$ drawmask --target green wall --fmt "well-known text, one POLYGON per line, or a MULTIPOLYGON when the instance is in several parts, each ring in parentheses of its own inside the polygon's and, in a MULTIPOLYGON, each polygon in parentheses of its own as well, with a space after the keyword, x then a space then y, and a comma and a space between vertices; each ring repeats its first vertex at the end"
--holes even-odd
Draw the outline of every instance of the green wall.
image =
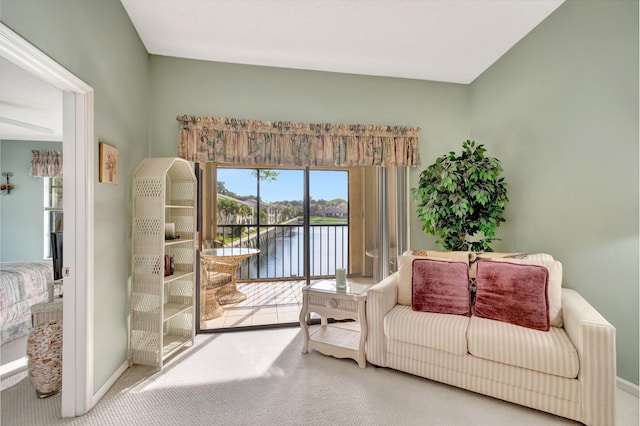
MULTIPOLYGON (((449 150, 459 150, 461 141, 471 137, 488 146, 490 154, 500 157, 505 166, 511 201, 507 210, 507 224, 497 233, 503 240, 500 249, 550 252, 565 264, 565 285, 577 289, 618 328, 618 376, 638 384, 638 16, 637 1, 568 1, 470 86, 411 80, 235 65, 154 56, 150 59, 119 1, 55 0, 2 0, 0 20, 95 89, 95 114, 95 265, 94 386, 97 391, 126 359, 129 308, 127 280, 130 274, 130 180, 134 168, 146 156, 176 156, 178 131, 176 115, 214 115, 258 119, 321 122, 391 124, 423 127, 420 149, 423 167, 411 171, 410 186, 415 186, 421 169, 449 150), (119 147, 121 163, 119 186, 97 184, 99 140, 119 147)), ((423 235, 418 218, 412 213, 410 238, 412 247, 434 247, 434 240, 423 235)))
MULTIPOLYGON (((151 75, 152 95, 150 105, 151 156, 176 156, 179 128, 175 116, 184 115, 225 116, 235 118, 313 122, 406 125, 422 127, 420 153, 423 165, 432 162, 440 154, 454 148, 469 136, 469 87, 464 85, 412 80, 229 64, 172 58, 151 55, 151 75)), ((415 247, 429 245, 431 240, 424 235, 414 213, 412 218, 410 239, 415 247)), ((412 169, 410 185, 416 186, 421 167, 412 169)))
POLYGON ((471 135, 477 142, 486 144, 490 153, 502 160, 509 185, 510 202, 506 211, 507 222, 499 232, 502 242, 500 249, 509 251, 548 252, 564 264, 564 286, 576 289, 617 328, 617 358, 618 376, 638 385, 639 309, 639 254, 638 226, 639 222, 638 119, 638 1, 568 1, 470 85, 472 110, 471 135))
POLYGON ((149 57, 121 3, 116 0, 103 1, 69 0, 2 0, 1 21, 92 87, 95 92, 95 156, 94 160, 95 174, 91 179, 94 184, 95 255, 94 296, 94 390, 98 390, 127 358, 129 302, 128 279, 130 274, 131 196, 129 183, 134 169, 141 160, 147 156, 149 81, 149 57), (98 141, 105 141, 119 149, 120 166, 119 185, 98 184, 98 141))
MULTIPOLYGON (((43 178, 29 176, 29 171, 31 164, 31 150, 62 150, 62 142, 57 142, 0 140, 0 171, 14 173, 10 180, 15 188, 10 194, 0 196, 0 261, 4 262, 13 261, 39 261, 44 259, 44 202, 43 198, 44 184, 43 178)), ((6 182, 3 177, 2 182, 6 182)))

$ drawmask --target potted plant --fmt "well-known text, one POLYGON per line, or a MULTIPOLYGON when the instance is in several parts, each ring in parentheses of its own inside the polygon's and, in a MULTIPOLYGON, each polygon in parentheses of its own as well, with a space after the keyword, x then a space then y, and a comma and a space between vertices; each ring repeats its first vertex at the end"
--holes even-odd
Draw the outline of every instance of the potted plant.
POLYGON ((463 144, 463 151, 459 156, 453 151, 438 158, 436 162, 421 172, 418 188, 411 188, 412 196, 418 205, 417 214, 423 224, 422 228, 425 233, 438 237, 437 243, 446 250, 479 251, 493 251, 490 245, 495 239, 495 230, 505 220, 502 215, 508 201, 506 183, 501 175, 503 170, 500 162, 495 158, 484 156, 486 150, 482 144, 475 145, 475 141, 466 140, 463 144))

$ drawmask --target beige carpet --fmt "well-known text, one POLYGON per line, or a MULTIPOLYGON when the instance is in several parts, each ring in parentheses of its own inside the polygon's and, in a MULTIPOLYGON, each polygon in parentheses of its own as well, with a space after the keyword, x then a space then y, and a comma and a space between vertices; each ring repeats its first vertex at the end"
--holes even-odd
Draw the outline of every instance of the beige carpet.
MULTIPOLYGON (((73 419, 60 419, 60 395, 41 400, 36 399, 32 384, 26 379, 1 393, 1 422, 2 426, 67 424, 72 425, 471 425, 478 426, 521 425, 576 425, 572 421, 399 372, 370 366, 361 370, 353 360, 338 360, 313 351, 305 355, 301 354, 302 341, 299 328, 250 331, 198 336, 196 346, 178 355, 160 373, 148 367, 135 366, 127 371, 97 405, 85 416, 73 419)), ((638 399, 618 389, 617 400, 618 426, 638 425, 638 399)))

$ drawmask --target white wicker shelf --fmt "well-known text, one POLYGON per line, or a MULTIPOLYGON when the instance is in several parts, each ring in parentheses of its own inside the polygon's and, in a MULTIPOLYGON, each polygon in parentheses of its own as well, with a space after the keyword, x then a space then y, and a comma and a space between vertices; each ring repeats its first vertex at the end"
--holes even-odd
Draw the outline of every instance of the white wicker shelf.
POLYGON ((133 225, 131 321, 131 342, 130 363, 150 365, 162 368, 166 360, 188 344, 193 344, 195 335, 195 283, 197 259, 196 248, 197 235, 196 226, 197 186, 191 163, 179 158, 150 158, 144 160, 135 171, 133 178, 133 225), (173 256, 175 267, 173 274, 164 277, 165 255, 173 256), (178 240, 164 240, 165 223, 173 223, 178 240))

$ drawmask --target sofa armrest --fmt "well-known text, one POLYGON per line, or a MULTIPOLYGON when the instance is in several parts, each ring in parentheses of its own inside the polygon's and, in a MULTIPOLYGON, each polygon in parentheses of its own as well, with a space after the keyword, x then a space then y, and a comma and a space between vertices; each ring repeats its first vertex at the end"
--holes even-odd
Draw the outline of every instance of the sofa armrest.
POLYGON ((576 291, 569 289, 562 289, 562 304, 564 328, 577 350, 580 364, 578 379, 582 385, 582 411, 583 422, 588 425, 615 425, 616 352, 616 329, 576 291))
POLYGON ((384 331, 384 318, 389 311, 397 304, 397 288, 398 274, 397 272, 389 276, 370 288, 367 293, 367 303, 366 307, 367 327, 366 358, 371 363, 380 366, 386 366, 386 343, 384 331))

